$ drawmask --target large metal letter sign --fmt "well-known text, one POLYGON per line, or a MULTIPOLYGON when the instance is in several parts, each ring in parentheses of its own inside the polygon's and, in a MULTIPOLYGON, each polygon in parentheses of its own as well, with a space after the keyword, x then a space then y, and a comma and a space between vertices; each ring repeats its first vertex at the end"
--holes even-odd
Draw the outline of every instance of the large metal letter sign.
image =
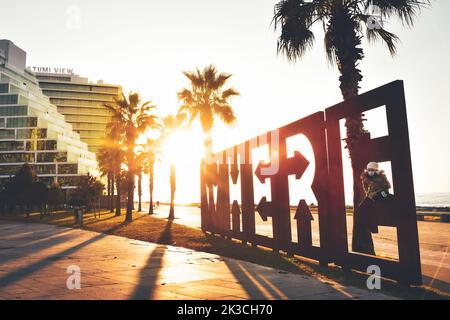
POLYGON ((238 239, 246 243, 263 246, 317 260, 322 264, 333 263, 365 272, 370 265, 380 266, 383 275, 407 284, 421 284, 421 270, 409 141, 403 81, 395 81, 287 125, 269 133, 266 139, 261 136, 216 154, 201 164, 201 206, 202 230, 238 239), (394 191, 394 197, 385 203, 376 204, 369 209, 368 222, 376 226, 391 226, 397 228, 399 261, 348 251, 348 245, 342 155, 342 138, 340 134, 339 121, 354 114, 359 114, 385 105, 389 135, 374 139, 370 139, 359 145, 357 151, 358 161, 391 162, 394 191), (298 149, 291 158, 287 156, 286 139, 300 134, 304 135, 311 143, 314 157, 315 170, 311 188, 317 200, 320 246, 313 245, 311 224, 314 219, 305 201, 301 199, 293 218, 290 211, 288 176, 300 179, 310 164, 298 149), (257 213, 265 222, 271 216, 273 237, 256 234, 255 217, 257 213), (271 162, 252 164, 252 150, 268 144, 271 162), (270 183, 270 202, 266 197, 255 199, 253 180, 254 175, 264 184, 270 183), (236 185, 240 179, 241 194, 240 203, 235 199, 230 199, 230 183, 236 185), (296 224, 298 242, 292 241, 291 224, 296 224), (216 198, 208 192, 215 189, 216 198))

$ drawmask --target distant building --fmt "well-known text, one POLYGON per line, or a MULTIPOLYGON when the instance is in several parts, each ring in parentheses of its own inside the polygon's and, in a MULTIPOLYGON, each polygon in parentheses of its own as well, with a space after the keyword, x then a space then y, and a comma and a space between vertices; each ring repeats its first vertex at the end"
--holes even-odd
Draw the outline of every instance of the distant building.
POLYGON ((121 94, 121 87, 116 85, 104 84, 102 80, 95 83, 90 83, 87 78, 83 78, 77 75, 73 74, 73 70, 62 68, 36 67, 31 67, 30 70, 35 72, 42 90, 44 94, 50 98, 50 102, 58 107, 58 112, 64 115, 67 122, 71 123, 74 130, 80 134, 81 140, 87 143, 90 151, 97 153, 101 145, 105 135, 106 126, 111 118, 110 112, 102 105, 113 102, 113 98, 121 94))
POLYGON ((65 121, 64 117, 43 93, 39 86, 38 80, 34 74, 26 69, 26 52, 21 49, 8 40, 0 40, 0 187, 14 175, 24 163, 30 163, 34 168, 40 181, 49 184, 56 180, 63 188, 68 189, 76 187, 78 176, 90 173, 98 176, 96 157, 94 153, 88 151, 88 145, 80 140, 80 135, 74 131, 72 125, 65 121))

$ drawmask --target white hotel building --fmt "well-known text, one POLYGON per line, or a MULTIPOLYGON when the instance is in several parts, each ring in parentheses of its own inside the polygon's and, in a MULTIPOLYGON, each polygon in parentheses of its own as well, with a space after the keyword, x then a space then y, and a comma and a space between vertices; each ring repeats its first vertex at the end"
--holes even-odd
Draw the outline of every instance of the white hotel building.
POLYGON ((0 187, 13 176, 24 163, 28 163, 33 166, 40 181, 49 184, 56 180, 65 189, 74 188, 80 175, 90 174, 98 175, 95 153, 88 151, 88 145, 80 140, 80 135, 73 130, 72 125, 65 121, 65 117, 59 113, 56 106, 50 103, 49 99, 40 89, 38 80, 33 72, 26 69, 26 52, 21 49, 8 40, 0 40, 0 187))

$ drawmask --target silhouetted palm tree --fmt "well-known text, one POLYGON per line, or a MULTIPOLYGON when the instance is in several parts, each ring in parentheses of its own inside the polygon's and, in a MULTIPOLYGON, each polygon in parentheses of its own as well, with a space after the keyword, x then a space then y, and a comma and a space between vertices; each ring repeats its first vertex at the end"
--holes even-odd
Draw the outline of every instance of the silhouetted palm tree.
POLYGON ((112 113, 113 119, 123 126, 124 137, 123 141, 125 149, 125 154, 129 184, 127 192, 127 204, 126 221, 128 222, 132 221, 133 197, 135 186, 134 180, 136 169, 136 156, 135 151, 136 141, 139 135, 143 133, 149 128, 153 128, 157 126, 157 117, 149 113, 156 107, 152 106, 150 101, 142 103, 138 93, 130 93, 127 99, 123 93, 120 98, 115 98, 115 104, 104 104, 112 113))
MULTIPOLYGON (((186 115, 183 113, 179 113, 176 115, 170 115, 166 116, 163 120, 163 131, 159 143, 161 144, 172 135, 181 128, 183 124, 186 119, 186 115)), ((176 188, 176 170, 174 162, 174 159, 171 159, 170 168, 170 185, 171 193, 169 214, 168 219, 173 220, 175 219, 174 212, 174 200, 176 188)))
MULTIPOLYGON (((311 28, 316 22, 322 24, 325 34, 324 39, 326 54, 329 62, 337 65, 340 75, 339 79, 342 96, 346 100, 359 94, 359 84, 363 77, 358 67, 359 63, 364 57, 361 41, 365 35, 370 42, 380 40, 385 43, 391 55, 396 54, 396 44, 399 40, 396 35, 387 31, 374 15, 378 15, 382 19, 397 16, 405 25, 412 26, 415 16, 424 6, 428 6, 430 2, 426 0, 315 0, 311 1, 299 0, 282 0, 275 5, 275 11, 273 20, 275 28, 280 27, 281 31, 277 46, 278 53, 282 53, 291 61, 295 61, 303 56, 305 52, 313 46, 315 38, 311 28), (369 12, 374 8, 378 12, 369 12)), ((370 137, 364 127, 362 113, 346 118, 346 147, 349 151, 353 172, 354 207, 358 206, 362 199, 364 193, 359 179, 365 164, 358 160, 356 153, 357 146, 370 137)))
POLYGON ((113 156, 113 150, 104 143, 100 148, 97 154, 97 160, 100 173, 102 177, 107 177, 107 190, 108 202, 107 209, 113 212, 114 210, 113 200, 114 196, 114 179, 113 156))
POLYGON ((113 119, 107 124, 105 140, 103 144, 105 148, 109 149, 109 158, 111 162, 112 173, 116 184, 116 189, 117 195, 115 203, 115 216, 121 216, 121 201, 122 189, 121 184, 122 180, 121 175, 122 169, 121 169, 124 158, 124 154, 122 146, 123 144, 123 128, 121 123, 113 119))
POLYGON ((145 151, 146 150, 140 150, 137 152, 136 159, 136 174, 138 178, 138 212, 142 212, 142 177, 144 172, 144 168, 146 164, 147 159, 147 155, 145 151))
MULTIPOLYGON (((231 74, 225 73, 218 73, 214 65, 208 65, 201 72, 197 67, 196 71, 186 71, 182 73, 190 80, 190 88, 184 88, 178 92, 178 98, 182 103, 179 111, 188 114, 190 123, 197 118, 199 118, 204 134, 205 157, 208 159, 212 154, 212 143, 211 132, 216 117, 223 121, 226 125, 231 125, 235 123, 236 119, 233 109, 228 100, 240 94, 233 88, 223 89, 226 82, 231 76, 231 74)), ((207 180, 208 184, 209 208, 211 214, 215 211, 214 204, 213 183, 207 180)))
POLYGON ((153 208, 153 202, 154 180, 154 167, 155 163, 158 158, 158 155, 160 151, 159 144, 157 139, 148 139, 145 147, 144 151, 146 155, 145 162, 143 167, 144 173, 149 174, 149 190, 150 198, 149 211, 149 215, 152 215, 154 213, 153 208))
POLYGON ((174 200, 176 188, 176 168, 174 163, 172 162, 170 166, 170 188, 171 192, 170 201, 170 207, 168 219, 170 220, 174 220, 175 219, 174 210, 174 200))

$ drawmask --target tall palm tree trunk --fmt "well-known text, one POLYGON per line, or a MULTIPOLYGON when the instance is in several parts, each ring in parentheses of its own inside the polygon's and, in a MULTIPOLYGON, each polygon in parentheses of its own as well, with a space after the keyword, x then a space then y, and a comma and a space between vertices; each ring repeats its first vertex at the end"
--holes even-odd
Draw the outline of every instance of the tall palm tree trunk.
POLYGON ((117 173, 116 180, 116 186, 117 194, 116 201, 115 216, 121 216, 121 183, 120 170, 118 175, 117 173))
MULTIPOLYGON (((364 56, 363 51, 360 47, 361 43, 361 37, 357 35, 356 31, 358 27, 357 23, 350 16, 347 10, 343 7, 341 3, 336 2, 328 26, 331 32, 335 48, 339 71, 341 75, 339 78, 342 95, 345 101, 359 94, 359 84, 363 77, 357 66, 364 56), (333 28, 338 28, 335 33, 333 28)), ((346 147, 348 150, 351 161, 353 180, 353 206, 355 212, 362 200, 364 195, 360 178, 365 166, 358 147, 368 138, 368 132, 364 129, 363 118, 363 114, 356 114, 346 118, 345 124, 346 130, 346 147)), ((370 231, 363 225, 357 222, 357 213, 354 213, 352 249, 359 252, 374 254, 373 242, 370 231)))
POLYGON ((134 199, 133 200, 134 186, 134 175, 133 171, 130 170, 128 173, 128 181, 127 200, 127 204, 126 217, 125 221, 127 222, 131 222, 132 220, 133 203, 134 199))
POLYGON ((142 210, 142 170, 139 170, 138 175, 138 212, 141 212, 142 210))
POLYGON ((106 209, 109 210, 110 210, 111 206, 110 207, 111 189, 111 174, 108 170, 107 177, 107 200, 106 209))
POLYGON ((153 208, 153 198, 154 180, 154 164, 150 164, 149 171, 149 188, 150 198, 149 211, 149 215, 151 215, 154 213, 153 208))
MULTIPOLYGON (((213 228, 216 227, 215 210, 214 186, 214 178, 209 170, 209 175, 207 170, 207 172, 207 177, 206 177, 208 197, 208 212, 210 221, 212 221, 213 227, 213 228)), ((208 165, 209 163, 208 159, 212 157, 212 141, 210 129, 205 132, 205 138, 204 142, 206 162, 208 165)))
POLYGON ((134 201, 135 179, 135 162, 134 145, 135 137, 129 137, 128 140, 127 153, 128 165, 127 178, 128 182, 127 195, 127 202, 126 215, 125 222, 132 222, 132 212, 134 208, 134 201))
POLYGON ((111 172, 111 195, 109 200, 110 202, 110 211, 111 213, 114 212, 114 196, 115 192, 114 188, 115 180, 114 172, 111 172))
POLYGON ((174 212, 174 200, 176 188, 176 174, 175 167, 174 163, 171 163, 170 170, 170 184, 171 192, 170 207, 168 220, 173 220, 175 219, 174 212))

